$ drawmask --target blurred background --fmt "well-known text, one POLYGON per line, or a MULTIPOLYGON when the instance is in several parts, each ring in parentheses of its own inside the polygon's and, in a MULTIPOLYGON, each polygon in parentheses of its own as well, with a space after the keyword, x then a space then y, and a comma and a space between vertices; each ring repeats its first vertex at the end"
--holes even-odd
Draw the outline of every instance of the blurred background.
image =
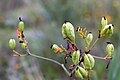
MULTIPOLYGON (((96 59, 96 62, 93 73, 92 80, 120 80, 120 42, 119 44, 120 37, 119 28, 120 30, 119 24, 120 26, 120 0, 73 0, 75 1, 67 0, 0 0, 0 80, 80 80, 77 78, 70 78, 63 70, 60 66, 51 62, 46 61, 34 58, 34 57, 27 56, 29 57, 14 57, 13 54, 12 50, 9 49, 8 42, 10 38, 15 38, 18 42, 16 30, 17 30, 17 25, 19 21, 18 18, 20 15, 25 23, 25 31, 24 31, 26 39, 29 43, 29 46, 32 53, 54 59, 62 63, 64 63, 63 55, 56 55, 50 48, 50 47, 53 43, 66 45, 66 43, 61 34, 61 27, 65 20, 70 21, 74 26, 76 30, 77 26, 86 27, 88 31, 92 31, 94 35, 94 40, 98 35, 98 31, 101 27, 100 21, 101 21, 102 16, 106 16, 108 20, 109 23, 113 23, 115 27, 114 31, 114 35, 112 36, 110 40, 115 46, 115 54, 110 64, 109 69, 105 69, 106 65, 106 61, 96 59)), ((103 57, 105 55, 106 39, 100 39, 98 43, 94 48, 92 52, 92 54, 103 57)), ((78 37, 76 33, 77 45, 80 49, 84 49, 85 45, 84 41, 78 37)), ((18 44, 16 49, 19 52, 24 53, 24 50, 22 50, 20 45, 18 44)), ((68 64, 70 64, 72 60, 68 59, 68 64)), ((67 64, 66 65, 68 68, 67 64)))

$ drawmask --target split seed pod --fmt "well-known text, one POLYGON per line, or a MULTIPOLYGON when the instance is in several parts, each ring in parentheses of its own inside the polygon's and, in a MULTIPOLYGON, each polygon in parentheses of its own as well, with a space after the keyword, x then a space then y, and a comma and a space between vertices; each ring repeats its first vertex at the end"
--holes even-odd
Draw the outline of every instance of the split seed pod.
POLYGON ((9 46, 12 50, 13 49, 16 47, 16 43, 15 39, 10 39, 9 42, 9 46))
POLYGON ((86 78, 88 76, 88 72, 83 68, 79 66, 77 70, 75 72, 76 76, 80 78, 81 79, 86 78))
POLYGON ((112 36, 114 28, 112 24, 108 24, 110 25, 106 25, 103 29, 103 35, 110 37, 112 36))
POLYGON ((95 63, 95 61, 92 55, 88 54, 85 54, 84 57, 84 61, 83 62, 86 69, 90 70, 94 67, 95 63))
POLYGON ((63 38, 67 39, 68 40, 72 43, 75 44, 75 36, 74 29, 73 25, 69 22, 67 22, 63 24, 62 27, 62 32, 63 38))
POLYGON ((72 60, 75 65, 77 65, 79 62, 80 55, 80 51, 78 50, 76 51, 74 51, 72 55, 72 60))
POLYGON ((51 46, 51 47, 53 51, 57 54, 61 54, 63 51, 58 45, 54 44, 51 46))

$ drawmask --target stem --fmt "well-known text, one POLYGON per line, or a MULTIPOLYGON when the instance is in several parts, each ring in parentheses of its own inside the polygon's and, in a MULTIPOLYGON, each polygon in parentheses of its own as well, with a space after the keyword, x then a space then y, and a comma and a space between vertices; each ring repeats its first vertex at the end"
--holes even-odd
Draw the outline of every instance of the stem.
POLYGON ((106 58, 101 57, 92 55, 93 57, 99 59, 106 60, 106 58))
POLYGON ((52 59, 47 58, 40 56, 34 54, 30 54, 30 56, 31 56, 42 59, 53 62, 61 66, 61 62, 60 64, 59 62, 52 59))
POLYGON ((40 59, 41 59, 53 62, 61 66, 68 75, 70 76, 70 73, 69 72, 64 65, 65 64, 62 64, 59 62, 52 59, 47 58, 33 54, 31 54, 29 55, 40 59))
POLYGON ((64 46, 62 44, 61 47, 66 54, 70 54, 69 53, 66 49, 67 48, 62 47, 64 46))
POLYGON ((26 54, 21 54, 18 52, 14 50, 13 51, 15 54, 12 56, 18 56, 23 57, 28 55, 26 54))
POLYGON ((100 38, 97 38, 91 47, 90 50, 92 50, 92 49, 95 45, 99 39, 100 38))

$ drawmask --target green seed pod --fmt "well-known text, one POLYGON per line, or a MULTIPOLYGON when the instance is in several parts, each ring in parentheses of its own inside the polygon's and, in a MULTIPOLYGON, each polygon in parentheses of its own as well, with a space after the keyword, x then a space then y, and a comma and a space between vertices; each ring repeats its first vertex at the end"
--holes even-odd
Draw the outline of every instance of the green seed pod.
POLYGON ((80 67, 78 68, 83 77, 87 78, 86 77, 88 76, 88 73, 84 68, 80 67))
POLYGON ((84 57, 84 62, 83 62, 86 69, 90 70, 91 69, 94 67, 95 61, 93 57, 89 54, 85 54, 84 57))
POLYGON ((93 35, 90 31, 89 33, 86 37, 85 40, 88 46, 89 46, 93 39, 93 35))
POLYGON ((105 16, 103 16, 101 22, 102 26, 102 30, 107 24, 107 18, 106 20, 105 16))
POLYGON ((112 36, 114 28, 112 24, 108 24, 110 25, 106 25, 103 30, 103 35, 110 37, 112 36))
POLYGON ((24 23, 21 18, 22 17, 19 17, 20 23, 19 21, 18 26, 20 30, 20 32, 23 32, 24 30, 24 23))
POLYGON ((10 39, 9 42, 9 46, 12 50, 13 49, 16 47, 16 43, 15 39, 10 39))
POLYGON ((91 63, 91 69, 94 67, 95 63, 95 61, 92 55, 88 54, 87 54, 89 59, 91 63))
POLYGON ((24 22, 22 21, 20 21, 18 25, 18 27, 19 27, 21 32, 25 31, 24 30, 24 22))
POLYGON ((114 45, 112 43, 108 42, 107 41, 106 52, 106 57, 111 57, 111 56, 114 52, 114 45))
POLYGON ((79 69, 75 71, 76 76, 80 78, 81 79, 83 79, 83 77, 79 70, 79 69))
POLYGON ((79 62, 80 55, 80 51, 78 50, 76 51, 74 51, 72 55, 72 60, 75 65, 77 65, 79 62))
POLYGON ((51 46, 51 47, 53 51, 57 54, 61 54, 63 51, 58 45, 54 44, 51 46))
POLYGON ((108 37, 111 37, 113 33, 113 30, 114 28, 112 24, 109 24, 109 26, 108 30, 106 34, 108 37))
POLYGON ((75 72, 76 76, 80 78, 81 79, 86 78, 88 75, 87 71, 83 68, 79 66, 77 70, 75 72))
POLYGON ((26 43, 22 43, 22 47, 21 45, 22 49, 26 49, 25 50, 27 49, 27 44, 26 43))
POLYGON ((75 42, 75 36, 74 29, 73 25, 69 22, 67 22, 63 24, 62 27, 62 34, 64 38, 68 40, 72 43, 74 44, 75 42))

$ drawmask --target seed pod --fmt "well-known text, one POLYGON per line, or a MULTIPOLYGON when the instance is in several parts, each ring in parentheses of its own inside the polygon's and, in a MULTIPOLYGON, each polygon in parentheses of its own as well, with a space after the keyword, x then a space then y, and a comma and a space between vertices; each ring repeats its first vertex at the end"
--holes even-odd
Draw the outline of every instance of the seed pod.
POLYGON ((107 18, 106 20, 105 16, 103 16, 101 22, 102 26, 102 30, 107 24, 107 18))
POLYGON ((80 78, 81 79, 83 79, 83 77, 79 70, 79 69, 75 71, 76 76, 80 78))
POLYGON ((88 46, 89 46, 93 39, 93 35, 90 31, 89 33, 86 37, 85 40, 88 46))
POLYGON ((83 68, 79 66, 77 70, 75 72, 76 76, 80 78, 81 79, 86 78, 88 75, 87 71, 83 68))
POLYGON ((53 51, 57 54, 61 54, 63 51, 58 45, 54 44, 51 46, 51 47, 53 51))
POLYGON ((93 57, 89 54, 85 54, 84 57, 84 62, 83 62, 86 69, 90 70, 91 69, 94 67, 95 61, 93 57))
POLYGON ((9 42, 9 46, 12 50, 13 49, 16 47, 16 43, 15 39, 10 39, 9 42))
POLYGON ((69 22, 67 22, 63 24, 62 27, 62 32, 63 38, 67 39, 68 40, 72 43, 75 44, 75 36, 74 29, 73 25, 69 22))
POLYGON ((111 56, 114 52, 114 45, 112 43, 108 42, 107 41, 106 52, 106 57, 111 57, 111 56))
POLYGON ((106 25, 103 29, 103 35, 110 37, 112 36, 114 27, 113 26, 112 24, 108 24, 110 25, 106 25))
POLYGON ((26 43, 22 43, 22 47, 21 45, 22 49, 26 49, 25 50, 27 49, 27 44, 26 43))
POLYGON ((78 50, 76 51, 74 51, 72 55, 72 60, 75 65, 77 65, 79 62, 80 55, 80 51, 78 50))
POLYGON ((95 63, 95 61, 92 55, 88 54, 87 54, 89 59, 91 63, 91 69, 94 67, 95 63))
POLYGON ((88 75, 87 71, 83 68, 81 67, 78 68, 80 72, 83 76, 84 77, 86 78, 88 75))
POLYGON ((21 18, 22 17, 19 17, 20 23, 19 21, 18 26, 19 27, 21 34, 24 30, 24 23, 21 18))
POLYGON ((106 34, 108 37, 111 37, 113 33, 113 30, 114 28, 112 24, 109 24, 109 26, 108 30, 106 34))

